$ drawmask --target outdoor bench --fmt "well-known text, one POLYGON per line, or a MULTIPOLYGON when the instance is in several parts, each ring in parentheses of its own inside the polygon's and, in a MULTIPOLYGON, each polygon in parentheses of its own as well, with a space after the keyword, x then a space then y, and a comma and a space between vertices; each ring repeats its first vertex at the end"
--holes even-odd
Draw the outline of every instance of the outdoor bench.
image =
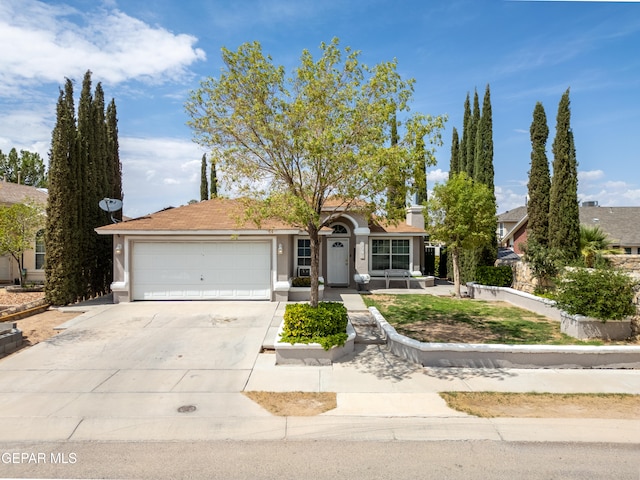
POLYGON ((410 287, 411 274, 408 270, 400 269, 385 269, 385 276, 386 288, 389 288, 390 281, 395 280, 406 280, 406 288, 409 289, 410 287))

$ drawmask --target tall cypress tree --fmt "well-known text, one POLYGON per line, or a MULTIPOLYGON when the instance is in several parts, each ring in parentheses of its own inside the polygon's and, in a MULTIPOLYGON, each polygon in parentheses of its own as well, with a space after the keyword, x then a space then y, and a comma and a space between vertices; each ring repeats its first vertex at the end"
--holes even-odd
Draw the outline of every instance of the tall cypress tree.
POLYGON ((426 205, 428 192, 426 168, 427 168, 427 160, 424 140, 424 136, 417 133, 415 141, 415 150, 416 160, 414 177, 416 196, 416 205, 426 205))
MULTIPOLYGON (((117 110, 115 102, 113 98, 107 107, 106 116, 107 142, 107 150, 109 170, 110 188, 109 198, 111 198, 123 200, 122 179, 122 167, 119 156, 119 150, 117 110)), ((122 209, 117 212, 113 213, 113 218, 118 221, 122 220, 122 209)))
POLYGON ((450 176, 459 172, 460 152, 460 147, 458 134, 457 130, 454 126, 453 129, 452 135, 451 154, 449 172, 450 176))
MULTIPOLYGON (((488 84, 486 87, 481 115, 477 125, 474 165, 474 176, 475 181, 485 184, 489 189, 492 194, 495 208, 493 153, 492 112, 490 97, 490 88, 488 84)), ((491 231, 487 232, 487 237, 491 238, 492 240, 481 246, 476 250, 475 258, 473 269, 475 275, 475 268, 480 265, 485 266, 489 266, 494 265, 497 255, 497 239, 495 234, 497 227, 497 221, 490 227, 491 231)))
POLYGON ((553 164, 553 173, 550 190, 549 227, 549 246, 558 249, 564 253, 568 260, 578 258, 580 251, 580 233, 579 210, 577 195, 577 164, 574 141, 570 123, 570 111, 569 88, 560 99, 557 116, 556 131, 552 149, 554 157, 553 164))
POLYGON ((79 213, 76 190, 78 152, 77 143, 75 110, 73 96, 73 85, 71 80, 67 78, 64 90, 60 90, 56 111, 56 122, 52 135, 52 142, 49 157, 49 174, 45 246, 47 257, 45 264, 45 295, 48 301, 56 306, 75 302, 79 288, 78 274, 81 270, 80 242, 78 225, 79 213))
POLYGON ((480 113, 479 100, 477 90, 474 91, 473 111, 469 122, 466 143, 466 162, 465 166, 467 175, 471 178, 474 178, 475 168, 475 148, 477 131, 480 119, 480 113))
POLYGON ((471 115, 470 98, 468 92, 464 104, 463 125, 462 138, 460 144, 459 153, 458 172, 462 171, 466 172, 467 168, 467 145, 469 137, 469 129, 472 117, 471 115))
MULTIPOLYGON (((393 218, 399 218, 405 215, 407 189, 406 184, 403 182, 393 180, 389 185, 387 191, 387 211, 390 212, 389 216, 393 218)), ((397 119, 395 114, 391 118, 390 135, 391 137, 390 142, 392 147, 397 146, 399 139, 397 128, 397 119)))
POLYGON ((91 198, 87 206, 87 214, 92 220, 91 238, 97 253, 95 269, 92 275, 91 288, 89 292, 90 296, 102 295, 108 292, 112 276, 112 236, 106 236, 98 235, 94 229, 103 225, 110 220, 110 216, 105 214, 99 206, 99 202, 106 197, 110 197, 111 189, 109 154, 104 94, 101 82, 95 87, 94 100, 92 106, 92 118, 94 134, 93 141, 90 149, 93 153, 90 159, 90 166, 94 185, 91 198))
POLYGON ((531 155, 531 165, 529 173, 528 188, 529 200, 527 210, 528 214, 527 237, 528 242, 534 242, 544 246, 548 246, 550 188, 551 182, 550 177, 549 164, 546 153, 546 144, 549 132, 545 111, 541 102, 537 102, 533 114, 533 119, 530 129, 530 135, 532 148, 531 155))
POLYGON ((211 161, 210 182, 210 198, 218 198, 218 184, 216 166, 216 162, 215 157, 211 157, 211 161))
POLYGON ((481 116, 478 125, 476 136, 474 167, 474 179, 487 185, 492 192, 494 191, 493 143, 492 132, 492 111, 490 97, 490 87, 487 85, 483 102, 483 106, 481 116))
POLYGON ((200 201, 204 201, 209 199, 209 189, 207 171, 207 167, 206 154, 203 154, 201 161, 201 172, 200 195, 200 201))
POLYGON ((96 87, 95 99, 91 93, 91 71, 84 76, 76 123, 72 81, 68 80, 58 102, 56 126, 52 135, 52 145, 50 155, 49 197, 47 211, 47 228, 45 237, 47 256, 45 271, 46 277, 46 296, 53 304, 66 304, 107 292, 112 276, 112 252, 111 239, 97 236, 94 229, 105 224, 107 220, 98 205, 101 199, 107 197, 121 198, 121 167, 119 161, 115 104, 113 100, 108 109, 108 118, 105 118, 104 92, 100 84, 96 87))
POLYGON ((99 254, 93 232, 95 217, 91 204, 96 197, 97 188, 97 177, 95 169, 96 157, 94 110, 92 89, 91 71, 86 71, 83 81, 78 106, 77 136, 80 154, 78 163, 79 173, 77 181, 77 201, 80 209, 79 228, 81 239, 82 270, 81 288, 77 293, 79 299, 89 298, 95 286, 94 282, 97 268, 97 259, 99 254))

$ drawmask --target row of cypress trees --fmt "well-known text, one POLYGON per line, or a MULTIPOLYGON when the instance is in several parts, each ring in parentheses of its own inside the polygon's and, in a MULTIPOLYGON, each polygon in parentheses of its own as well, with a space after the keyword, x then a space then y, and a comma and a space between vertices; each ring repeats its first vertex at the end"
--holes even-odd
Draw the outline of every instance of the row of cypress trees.
MULTIPOLYGON (((120 164, 116 105, 114 99, 105 107, 104 92, 99 82, 92 95, 91 71, 87 71, 84 77, 76 116, 72 79, 67 79, 64 88, 60 90, 56 111, 56 119, 49 156, 49 188, 45 242, 46 254, 45 273, 46 277, 45 290, 47 300, 53 304, 63 305, 108 293, 112 279, 112 236, 98 236, 94 229, 111 222, 110 215, 99 208, 99 201, 106 197, 122 199, 122 176, 120 164)), ((121 212, 116 212, 113 216, 121 220, 121 212)))
POLYGON ((550 174, 549 164, 546 154, 546 144, 549 132, 544 108, 540 102, 536 104, 530 129, 532 148, 528 188, 529 200, 527 209, 528 213, 527 242, 529 246, 536 244, 544 248, 551 248, 561 252, 566 260, 576 259, 580 253, 580 232, 579 205, 577 195, 577 161, 573 134, 570 121, 570 108, 569 89, 566 90, 559 103, 556 121, 556 133, 552 147, 553 157, 553 178, 550 174))
MULTIPOLYGON (((469 93, 467 95, 464 105, 463 127, 462 138, 460 138, 457 129, 453 128, 452 137, 451 156, 449 174, 451 176, 464 171, 473 181, 484 183, 492 193, 494 191, 493 140, 492 111, 489 85, 487 84, 481 111, 478 94, 475 90, 472 111, 469 93)), ((465 282, 474 280, 476 267, 484 265, 493 265, 497 257, 497 242, 495 235, 497 223, 493 227, 492 237, 494 240, 472 252, 464 252, 460 267, 461 281, 465 282)), ((494 193, 493 203, 496 204, 494 193)))

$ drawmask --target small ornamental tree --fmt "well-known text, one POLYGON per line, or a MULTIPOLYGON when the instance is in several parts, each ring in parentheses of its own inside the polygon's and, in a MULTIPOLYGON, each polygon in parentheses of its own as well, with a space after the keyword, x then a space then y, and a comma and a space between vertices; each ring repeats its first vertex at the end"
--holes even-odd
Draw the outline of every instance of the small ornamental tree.
POLYGON ((45 224, 44 207, 35 203, 26 203, 24 204, 15 204, 5 207, 0 207, 0 255, 5 255, 9 254, 17 263, 19 267, 20 277, 20 284, 24 286, 24 252, 33 249, 38 232, 44 228, 45 224))
POLYGON ((455 295, 460 297, 460 257, 463 250, 470 250, 491 241, 493 233, 489 227, 494 224, 496 220, 493 193, 484 183, 474 181, 463 172, 450 177, 445 184, 436 185, 432 197, 429 202, 429 222, 433 238, 447 244, 447 250, 452 259, 455 295))
POLYGON ((391 135, 394 115, 407 111, 413 91, 413 80, 403 80, 398 73, 396 61, 381 63, 370 68, 359 61, 359 52, 340 48, 338 39, 330 43, 321 45, 321 56, 315 59, 307 49, 302 53, 300 64, 291 77, 286 77, 284 67, 275 65, 270 57, 264 55, 258 42, 242 44, 235 52, 222 48, 224 66, 221 73, 202 82, 199 89, 190 93, 186 106, 196 141, 216 152, 216 166, 241 194, 263 201, 247 204, 247 212, 256 223, 265 218, 279 219, 306 232, 309 236, 311 251, 311 280, 310 303, 313 308, 318 306, 320 230, 333 221, 332 212, 326 208, 329 199, 335 213, 364 205, 385 214, 387 187, 407 180, 414 172, 416 161, 415 132, 425 132, 435 137, 445 121, 442 117, 415 117, 406 123, 406 134, 392 146, 391 135))

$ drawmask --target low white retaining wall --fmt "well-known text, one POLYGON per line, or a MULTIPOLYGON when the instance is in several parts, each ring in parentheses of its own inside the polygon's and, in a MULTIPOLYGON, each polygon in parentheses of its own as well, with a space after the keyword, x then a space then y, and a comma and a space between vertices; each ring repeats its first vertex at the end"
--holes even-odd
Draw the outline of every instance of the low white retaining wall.
POLYGON ((630 319, 620 320, 609 320, 604 323, 600 320, 580 315, 571 315, 557 308, 554 301, 506 287, 487 286, 471 282, 467 284, 469 296, 474 299, 504 301, 516 306, 545 316, 561 323, 561 332, 581 340, 595 339, 612 340, 623 340, 629 338, 631 334, 631 324, 630 319))
POLYGON ((470 298, 491 301, 504 301, 533 312, 550 318, 560 322, 562 311, 555 307, 556 303, 555 301, 540 297, 508 287, 500 287, 481 285, 473 282, 467 283, 467 288, 470 298))
POLYGON ((375 307, 368 307, 376 322, 385 335, 387 344, 392 352, 402 358, 425 366, 438 367, 499 368, 640 368, 640 347, 620 346, 605 346, 601 347, 581 346, 514 345, 426 343, 411 339, 401 335, 389 324, 375 307))

